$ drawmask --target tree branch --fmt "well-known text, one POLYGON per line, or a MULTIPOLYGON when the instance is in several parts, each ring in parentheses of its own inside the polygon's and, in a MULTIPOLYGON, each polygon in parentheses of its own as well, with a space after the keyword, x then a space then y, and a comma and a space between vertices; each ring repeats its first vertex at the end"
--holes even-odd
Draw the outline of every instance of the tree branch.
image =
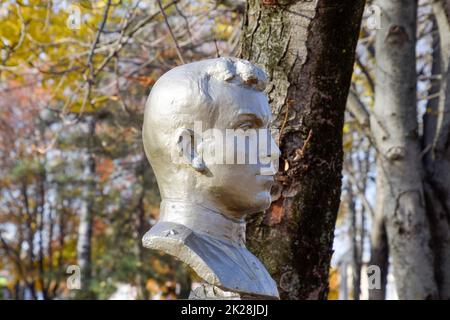
POLYGON ((161 3, 161 0, 157 0, 158 5, 162 14, 164 18, 165 23, 168 29, 172 39, 176 48, 177 54, 182 64, 185 64, 185 61, 182 54, 176 38, 169 23, 167 16, 163 7, 161 3))

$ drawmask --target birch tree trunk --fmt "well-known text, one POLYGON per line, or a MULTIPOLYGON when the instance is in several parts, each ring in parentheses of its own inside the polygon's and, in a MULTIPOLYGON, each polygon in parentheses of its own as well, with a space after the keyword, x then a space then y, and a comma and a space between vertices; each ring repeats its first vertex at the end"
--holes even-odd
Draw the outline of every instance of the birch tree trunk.
MULTIPOLYGON (((378 266, 380 271, 380 287, 369 288, 369 300, 386 300, 386 293, 387 279, 389 264, 389 258, 388 241, 386 232, 386 228, 384 216, 383 201, 383 194, 378 190, 382 190, 386 183, 383 179, 383 175, 378 174, 376 180, 377 188, 376 201, 376 206, 374 215, 372 219, 371 236, 371 252, 370 265, 378 266)), ((378 162, 376 167, 382 167, 378 162)), ((381 161, 379 158, 377 162, 381 161)))
POLYGON ((418 131, 416 104, 416 70, 415 59, 417 2, 409 0, 378 0, 374 2, 382 9, 382 28, 376 32, 376 56, 377 60, 374 116, 371 120, 371 126, 378 150, 377 176, 387 183, 378 190, 382 195, 382 204, 389 244, 389 250, 393 263, 397 292, 400 299, 432 299, 438 297, 437 286, 434 276, 433 255, 430 245, 431 238, 426 213, 421 154, 418 131))
POLYGON ((96 165, 94 153, 94 143, 96 128, 96 115, 89 115, 87 119, 88 130, 87 161, 86 175, 88 180, 85 189, 85 199, 80 214, 80 219, 78 231, 77 252, 77 262, 81 272, 81 291, 76 295, 80 298, 87 299, 92 298, 92 293, 90 286, 92 275, 92 238, 94 211, 94 207, 96 184, 95 180, 96 174, 96 165))
POLYGON ((273 190, 273 203, 268 211, 249 220, 247 237, 249 246, 263 262, 276 281, 283 299, 327 299, 328 277, 336 217, 340 200, 342 163, 343 159, 342 134, 345 106, 353 68, 355 50, 365 0, 346 1, 324 0, 299 1, 291 0, 248 0, 243 26, 240 57, 251 61, 264 68, 269 73, 270 83, 267 90, 274 115, 274 127, 279 129, 279 144, 282 151, 279 170, 273 190))

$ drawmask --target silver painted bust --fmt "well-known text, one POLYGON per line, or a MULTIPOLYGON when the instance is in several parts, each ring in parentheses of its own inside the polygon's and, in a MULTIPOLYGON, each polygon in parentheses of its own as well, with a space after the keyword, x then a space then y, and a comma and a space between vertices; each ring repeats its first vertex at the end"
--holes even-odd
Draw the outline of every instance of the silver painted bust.
POLYGON ((279 150, 268 130, 271 114, 267 97, 264 93, 267 78, 264 72, 247 61, 234 58, 217 58, 181 65, 164 74, 153 87, 147 102, 144 116, 143 137, 145 152, 156 176, 162 199, 159 222, 143 236, 143 245, 148 248, 157 249, 174 256, 187 264, 204 280, 203 293, 192 292, 192 298, 225 298, 279 299, 276 284, 260 261, 245 248, 245 215, 263 211, 270 205, 270 190, 277 167, 279 150))

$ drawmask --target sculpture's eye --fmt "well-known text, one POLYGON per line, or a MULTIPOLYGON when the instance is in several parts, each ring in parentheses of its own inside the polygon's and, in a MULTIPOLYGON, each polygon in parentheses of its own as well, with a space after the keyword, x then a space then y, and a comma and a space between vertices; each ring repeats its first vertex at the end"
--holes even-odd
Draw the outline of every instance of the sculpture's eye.
POLYGON ((241 129, 245 131, 251 129, 255 128, 255 126, 253 122, 249 121, 246 121, 238 125, 237 129, 241 129))

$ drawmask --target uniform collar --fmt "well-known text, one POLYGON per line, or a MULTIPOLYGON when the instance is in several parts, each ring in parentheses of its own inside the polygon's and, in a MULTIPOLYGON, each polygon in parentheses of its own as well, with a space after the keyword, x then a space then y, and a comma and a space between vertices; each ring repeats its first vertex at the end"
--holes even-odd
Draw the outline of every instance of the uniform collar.
POLYGON ((227 217, 221 213, 210 209, 203 206, 186 201, 168 199, 164 199, 160 205, 160 221, 178 223, 184 225, 195 232, 213 237, 221 240, 230 241, 235 245, 241 246, 245 246, 245 239, 246 223, 244 219, 239 220, 227 217))

